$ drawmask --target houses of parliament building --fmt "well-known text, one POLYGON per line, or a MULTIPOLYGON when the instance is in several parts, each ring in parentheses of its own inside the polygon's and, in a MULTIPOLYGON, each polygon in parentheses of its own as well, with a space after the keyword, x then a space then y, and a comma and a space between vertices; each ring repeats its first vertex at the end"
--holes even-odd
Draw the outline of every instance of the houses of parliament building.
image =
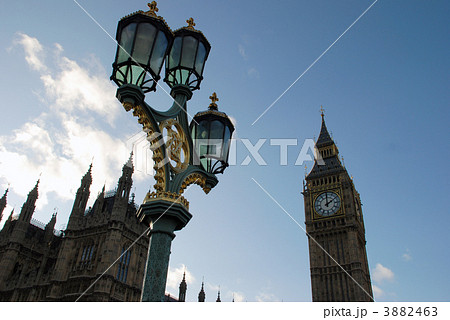
MULTIPOLYGON (((92 181, 92 164, 82 178, 74 202, 66 230, 55 231, 56 212, 46 226, 32 218, 38 196, 39 180, 29 193, 18 217, 12 211, 0 232, 0 301, 110 301, 140 301, 141 291, 147 257, 149 237, 146 233, 148 227, 137 220, 136 213, 138 208, 131 193, 133 166, 131 157, 124 166, 115 191, 106 193, 104 187, 91 207, 86 209, 92 181), (127 250, 137 238, 136 244, 127 250)), ((309 244, 312 301, 373 301, 373 297, 367 258, 364 223, 359 194, 345 168, 340 161, 337 147, 329 134, 322 113, 322 127, 315 146, 320 156, 316 158, 312 169, 305 179, 303 190, 306 228, 309 244)), ((184 276, 180 283, 178 299, 166 295, 166 301, 185 301, 187 286, 184 276)), ((8 189, 0 200, 0 221, 6 206, 8 189)), ((205 301, 203 283, 197 298, 201 302, 205 301)), ((220 302, 220 293, 215 302, 220 302)))

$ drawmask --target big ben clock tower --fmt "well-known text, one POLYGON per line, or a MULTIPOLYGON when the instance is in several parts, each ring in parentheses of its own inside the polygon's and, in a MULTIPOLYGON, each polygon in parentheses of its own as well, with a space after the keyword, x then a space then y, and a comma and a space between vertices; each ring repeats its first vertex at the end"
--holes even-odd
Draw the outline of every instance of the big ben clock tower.
POLYGON ((327 130, 322 109, 322 122, 321 131, 316 143, 317 150, 322 158, 316 159, 313 168, 306 177, 302 193, 304 197, 306 230, 308 235, 312 294, 313 301, 337 302, 342 301, 373 301, 373 297, 366 251, 365 231, 360 196, 339 157, 338 149, 327 130))

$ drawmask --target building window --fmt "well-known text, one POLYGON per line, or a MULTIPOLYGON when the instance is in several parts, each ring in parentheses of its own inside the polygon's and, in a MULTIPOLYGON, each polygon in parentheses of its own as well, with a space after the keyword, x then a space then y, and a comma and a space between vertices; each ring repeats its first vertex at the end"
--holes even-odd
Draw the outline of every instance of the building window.
POLYGON ((94 250, 95 245, 86 245, 88 246, 84 246, 80 262, 82 264, 90 264, 93 256, 94 250))
POLYGON ((125 246, 124 246, 122 250, 122 254, 120 259, 119 262, 118 270, 116 278, 118 280, 125 283, 127 278, 128 268, 130 260, 131 253, 128 249, 128 252, 125 246))

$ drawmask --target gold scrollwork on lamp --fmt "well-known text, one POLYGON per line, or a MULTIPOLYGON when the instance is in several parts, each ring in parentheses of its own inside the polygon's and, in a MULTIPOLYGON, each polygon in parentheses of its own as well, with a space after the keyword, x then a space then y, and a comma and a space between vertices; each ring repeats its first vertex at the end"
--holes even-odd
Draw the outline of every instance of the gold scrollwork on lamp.
POLYGON ((163 153, 161 149, 161 145, 158 139, 160 135, 155 129, 147 114, 144 110, 141 105, 135 105, 126 102, 122 104, 127 112, 133 109, 133 115, 138 117, 138 121, 143 127, 143 131, 147 133, 147 139, 150 144, 150 149, 152 150, 153 154, 152 158, 154 163, 155 177, 156 182, 154 186, 155 190, 160 192, 165 190, 166 182, 166 177, 165 166, 160 165, 164 161, 163 153))
POLYGON ((160 200, 164 200, 169 202, 181 204, 183 206, 188 210, 189 210, 189 202, 182 196, 178 194, 171 192, 166 191, 163 191, 159 192, 148 192, 144 200, 144 203, 153 202, 151 201, 160 200))
POLYGON ((164 128, 167 133, 167 137, 165 142, 166 148, 166 155, 168 159, 166 160, 174 171, 177 173, 179 173, 187 169, 189 164, 190 154, 188 140, 179 122, 175 119, 168 119, 161 122, 160 126, 160 130, 164 135, 164 128))
POLYGON ((206 178, 202 175, 198 173, 192 173, 186 177, 182 183, 179 192, 180 196, 188 186, 192 184, 196 184, 200 186, 204 191, 207 195, 210 191, 211 187, 206 184, 206 178))

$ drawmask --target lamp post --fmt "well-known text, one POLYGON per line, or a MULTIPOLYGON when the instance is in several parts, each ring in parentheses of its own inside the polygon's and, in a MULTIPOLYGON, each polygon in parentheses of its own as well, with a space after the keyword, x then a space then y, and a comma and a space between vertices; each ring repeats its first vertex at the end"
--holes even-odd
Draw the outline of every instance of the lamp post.
POLYGON ((175 236, 174 232, 182 229, 188 223, 192 216, 189 212, 189 204, 182 194, 189 184, 198 184, 207 193, 219 183, 215 175, 223 172, 227 166, 230 141, 234 127, 227 115, 218 111, 216 103, 218 99, 215 93, 210 97, 212 101, 207 111, 197 113, 189 126, 187 116, 187 101, 192 97, 193 91, 200 88, 204 66, 211 47, 205 36, 196 29, 192 18, 187 20, 188 26, 172 32, 162 17, 157 16, 156 1, 148 4, 150 10, 146 12, 138 11, 119 20, 116 38, 118 46, 111 79, 119 86, 116 96, 123 105, 126 111, 132 110, 146 133, 153 155, 156 183, 154 187, 155 191, 147 194, 137 213, 138 219, 150 227, 150 242, 142 292, 141 301, 155 301, 160 302, 164 300, 171 243, 175 236), (144 101, 145 93, 155 91, 164 60, 165 62, 165 82, 169 85, 174 102, 170 109, 164 112, 154 109, 144 101))

